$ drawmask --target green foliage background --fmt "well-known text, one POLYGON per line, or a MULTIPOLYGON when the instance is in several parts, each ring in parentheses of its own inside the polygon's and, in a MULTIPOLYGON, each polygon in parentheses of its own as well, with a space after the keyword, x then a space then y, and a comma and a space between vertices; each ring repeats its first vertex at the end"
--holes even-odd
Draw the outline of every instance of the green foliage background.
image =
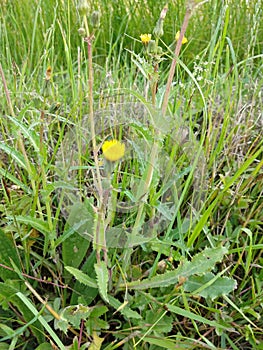
MULTIPOLYGON (((93 99, 98 132, 97 141, 100 145, 107 137, 126 138, 138 153, 138 157, 124 161, 113 169, 111 184, 115 191, 111 198, 113 207, 118 200, 130 206, 134 182, 139 189, 144 187, 143 179, 148 170, 141 141, 151 145, 167 124, 170 129, 159 142, 176 169, 176 180, 161 186, 162 174, 155 171, 147 193, 144 214, 146 218, 161 210, 172 223, 156 239, 128 249, 110 247, 108 251, 108 261, 98 261, 95 246, 67 221, 60 193, 70 184, 57 181, 61 170, 57 163, 61 150, 73 136, 78 140, 83 137, 81 125, 87 118, 91 107, 87 100, 89 76, 87 46, 77 31, 83 24, 75 1, 57 0, 36 1, 0 0, 0 61, 2 69, 0 87, 0 174, 1 178, 0 199, 0 349, 50 349, 53 343, 60 349, 258 349, 263 349, 262 307, 263 303, 263 257, 262 144, 263 110, 262 92, 263 5, 261 0, 241 1, 206 1, 193 12, 186 33, 189 42, 182 49, 177 66, 165 121, 156 113, 144 114, 149 101, 149 66, 141 59, 145 57, 139 34, 152 32, 165 2, 121 0, 117 1, 88 1, 88 22, 93 11, 100 11, 100 23, 93 42, 93 68, 94 72, 93 99), (195 172, 202 161, 207 175, 206 192, 199 207, 194 205, 198 191, 194 182, 195 172), (173 197, 178 196, 177 207, 170 209, 159 201, 162 190, 173 197), (112 128, 103 130, 103 110, 110 111, 116 119, 112 128), (181 126, 189 139, 189 145, 175 141, 181 126), (45 86, 47 66, 52 66, 52 84, 45 86), (121 111, 127 115, 124 126, 119 128, 118 117, 121 111), (157 133, 155 127, 158 122, 161 127, 157 133)), ((78 165, 76 179, 81 201, 75 212, 82 210, 83 217, 72 215, 87 222, 87 226, 92 228, 98 199, 92 175, 95 170, 90 143, 84 149, 77 143, 76 154, 78 165)), ((159 43, 165 53, 159 67, 157 105, 161 105, 172 57, 168 50, 183 22, 187 1, 168 1, 169 8, 164 23, 164 34, 159 43)), ((137 207, 146 194, 137 192, 135 210, 111 216, 110 227, 133 226, 137 207)), ((156 158, 156 169, 162 169, 162 160, 156 158)))

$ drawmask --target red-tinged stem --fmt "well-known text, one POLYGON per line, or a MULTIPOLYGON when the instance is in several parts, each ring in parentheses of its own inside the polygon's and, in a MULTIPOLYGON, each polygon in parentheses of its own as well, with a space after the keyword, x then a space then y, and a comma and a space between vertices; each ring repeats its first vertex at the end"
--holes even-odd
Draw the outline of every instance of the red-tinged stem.
POLYGON ((166 86, 166 89, 162 106, 162 115, 164 116, 166 113, 168 106, 169 97, 172 83, 174 75, 177 62, 177 58, 179 55, 181 49, 182 43, 183 38, 185 33, 191 16, 191 12, 192 12, 190 8, 188 8, 185 15, 183 23, 181 29, 179 38, 177 42, 174 54, 175 56, 172 61, 166 86))

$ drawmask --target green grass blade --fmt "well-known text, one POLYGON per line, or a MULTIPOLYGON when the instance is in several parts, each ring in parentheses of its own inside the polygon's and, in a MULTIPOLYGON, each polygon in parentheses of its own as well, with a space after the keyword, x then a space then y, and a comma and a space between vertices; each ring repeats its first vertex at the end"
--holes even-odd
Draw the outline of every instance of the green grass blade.
POLYGON ((53 340, 61 350, 63 350, 66 348, 53 330, 41 315, 39 315, 39 313, 35 307, 29 300, 29 299, 24 296, 25 295, 20 292, 17 292, 16 294, 28 308, 37 318, 40 323, 41 323, 48 333, 53 340))

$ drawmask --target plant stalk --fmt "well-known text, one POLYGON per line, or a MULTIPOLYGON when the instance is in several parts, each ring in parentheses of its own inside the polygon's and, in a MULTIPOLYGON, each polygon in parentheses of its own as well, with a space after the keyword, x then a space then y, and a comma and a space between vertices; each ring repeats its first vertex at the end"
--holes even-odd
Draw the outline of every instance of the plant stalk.
POLYGON ((175 48, 174 57, 172 61, 169 73, 164 97, 162 105, 162 115, 165 116, 168 106, 170 92, 173 79, 177 62, 177 58, 179 55, 182 45, 182 41, 188 25, 190 17, 191 17, 192 10, 189 6, 186 11, 182 26, 181 28, 180 35, 175 48))
POLYGON ((89 33, 89 29, 86 14, 84 17, 84 23, 87 35, 88 36, 84 39, 87 43, 88 57, 88 67, 89 81, 88 79, 89 92, 88 96, 89 102, 89 115, 92 144, 93 154, 96 172, 96 175, 94 175, 94 182, 97 188, 98 192, 98 203, 99 201, 97 220, 95 224, 94 231, 94 246, 96 250, 97 262, 100 263, 100 253, 102 249, 104 253, 104 261, 107 262, 107 253, 105 231, 105 214, 104 197, 104 193, 100 171, 99 167, 98 152, 96 141, 96 136, 94 115, 93 102, 93 67, 92 46, 92 42, 94 38, 94 35, 89 33))

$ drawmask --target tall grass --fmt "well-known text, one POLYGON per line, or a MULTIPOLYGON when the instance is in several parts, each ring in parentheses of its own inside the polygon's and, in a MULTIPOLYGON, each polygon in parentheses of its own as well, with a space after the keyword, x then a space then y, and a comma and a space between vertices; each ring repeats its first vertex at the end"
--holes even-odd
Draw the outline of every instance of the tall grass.
POLYGON ((0 348, 7 349, 150 349, 262 349, 262 291, 262 162, 262 1, 206 1, 192 10, 186 30, 187 43, 183 45, 178 58, 174 54, 176 32, 180 30, 190 3, 183 1, 169 2, 164 24, 164 34, 159 38, 153 35, 160 48, 153 52, 141 43, 140 34, 152 33, 165 3, 128 1, 95 1, 88 3, 87 22, 78 10, 80 2, 56 0, 42 1, 1 1, 0 10, 1 115, 0 128, 1 219, 0 276, 0 348), (101 150, 104 143, 113 139, 125 144, 125 156, 117 162, 109 162, 101 150), (167 82, 173 59, 176 64, 166 109, 167 82), (100 13, 100 26, 91 25, 94 10, 100 13), (86 31, 84 37, 78 34, 79 27, 86 31))

